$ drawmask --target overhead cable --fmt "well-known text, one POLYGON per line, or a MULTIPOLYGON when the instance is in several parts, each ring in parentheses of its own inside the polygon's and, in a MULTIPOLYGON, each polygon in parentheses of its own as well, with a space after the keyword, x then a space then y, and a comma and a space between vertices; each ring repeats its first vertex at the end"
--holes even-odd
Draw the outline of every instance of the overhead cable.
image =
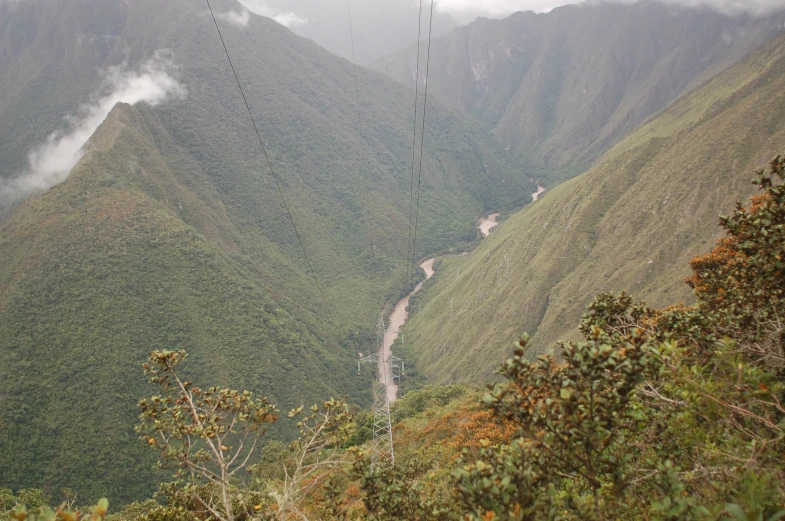
MULTIPOLYGON (((366 166, 364 143, 363 137, 362 126, 361 110, 359 98, 359 91, 356 66, 355 47, 354 43, 352 19, 350 6, 351 0, 347 0, 347 7, 349 22, 352 56, 352 61, 356 98, 358 121, 358 135, 360 139, 361 153, 361 169, 366 166)), ((370 215, 370 209, 366 206, 366 217, 368 228, 368 237, 370 241, 371 220, 370 215)), ((367 171, 363 174, 364 180, 366 197, 369 194, 368 175, 367 171)))
POLYGON ((407 254, 406 259, 407 279, 411 279, 413 274, 410 275, 409 260, 412 255, 411 247, 412 245, 411 239, 412 233, 412 214, 414 194, 414 177, 416 157, 416 139, 417 117, 418 85, 419 87, 419 62, 420 50, 421 28, 422 0, 419 0, 418 28, 417 39, 416 69, 415 78, 414 112, 413 125, 412 159, 411 170, 410 191, 409 208, 407 226, 407 254))
POLYGON ((431 1, 429 27, 425 79, 425 83, 423 109, 420 152, 416 202, 416 206, 414 230, 414 235, 412 245, 412 273, 415 273, 416 253, 416 247, 418 220, 422 169, 426 115, 429 67, 432 29, 434 0, 431 1))
POLYGON ((331 310, 323 292, 303 242, 285 198, 278 178, 274 170, 267 151, 257 126, 233 63, 214 14, 209 0, 206 1, 224 50, 251 121, 271 173, 274 179, 285 210, 291 222, 298 241, 300 245, 310 271, 333 324, 335 324, 331 310))

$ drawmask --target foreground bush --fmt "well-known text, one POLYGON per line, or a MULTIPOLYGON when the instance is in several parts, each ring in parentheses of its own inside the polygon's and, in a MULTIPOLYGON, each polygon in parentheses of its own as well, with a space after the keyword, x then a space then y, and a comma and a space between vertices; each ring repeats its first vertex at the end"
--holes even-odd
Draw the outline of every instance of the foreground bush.
POLYGON ((402 469, 373 469, 361 458, 356 465, 371 518, 381 519, 609 520, 613 519, 702 520, 774 520, 785 516, 785 316, 785 158, 777 157, 755 182, 762 193, 720 221, 727 233, 712 252, 692 261, 693 276, 686 281, 694 290, 697 304, 654 310, 624 294, 598 296, 583 317, 580 329, 586 341, 561 344, 557 359, 545 355, 532 362, 528 359, 526 335, 516 344, 515 355, 497 371, 507 382, 495 385, 481 400, 496 422, 515 425, 516 433, 512 442, 482 439, 480 451, 463 448, 452 476, 454 487, 451 498, 434 495, 421 484, 429 475, 414 462, 402 469))

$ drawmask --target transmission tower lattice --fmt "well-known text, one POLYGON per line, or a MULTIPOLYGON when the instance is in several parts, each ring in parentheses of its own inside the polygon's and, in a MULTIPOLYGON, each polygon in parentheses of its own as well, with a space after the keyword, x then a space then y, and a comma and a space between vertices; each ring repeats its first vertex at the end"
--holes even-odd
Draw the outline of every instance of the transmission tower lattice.
POLYGON ((360 371, 360 363, 371 363, 376 364, 378 374, 374 390, 373 438, 371 448, 372 467, 376 466, 379 462, 384 461, 394 464, 394 454, 390 413, 390 393, 394 392, 393 387, 396 379, 400 380, 400 375, 404 367, 403 362, 400 358, 384 353, 384 346, 385 326, 383 317, 381 313, 376 327, 377 341, 377 348, 376 353, 361 357, 358 363, 358 375, 360 371), (394 374, 397 369, 398 374, 394 374))

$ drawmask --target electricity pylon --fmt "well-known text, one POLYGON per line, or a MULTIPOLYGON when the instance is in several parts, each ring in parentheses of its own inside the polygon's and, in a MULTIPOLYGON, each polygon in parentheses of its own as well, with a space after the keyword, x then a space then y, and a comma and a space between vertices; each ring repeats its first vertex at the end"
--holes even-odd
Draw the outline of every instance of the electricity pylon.
POLYGON ((374 389, 374 397, 373 438, 371 448, 371 455, 372 467, 376 466, 380 461, 387 461, 394 465, 394 454, 390 413, 390 401, 389 394, 396 378, 400 379, 400 375, 403 371, 403 362, 400 358, 389 355, 385 357, 384 344, 385 326, 383 317, 381 313, 376 327, 377 339, 377 352, 361 358, 358 362, 358 375, 360 371, 360 363, 372 363, 376 364, 378 375, 374 389), (399 371, 398 376, 393 372, 397 369, 399 371))

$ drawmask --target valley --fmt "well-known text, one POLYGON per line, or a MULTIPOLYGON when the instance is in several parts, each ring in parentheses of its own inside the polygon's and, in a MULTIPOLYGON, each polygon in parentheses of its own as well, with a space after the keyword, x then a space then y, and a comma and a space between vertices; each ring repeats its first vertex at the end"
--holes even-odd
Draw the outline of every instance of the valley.
POLYGON ((387 399, 389 403, 395 402, 398 397, 398 385, 390 374, 385 369, 381 360, 388 360, 392 352, 392 347, 399 335, 409 315, 408 307, 411 297, 421 289, 424 281, 430 279, 434 275, 433 264, 436 258, 430 258, 421 263, 419 266, 425 273, 425 279, 417 284, 412 292, 402 299, 394 306, 393 311, 389 314, 383 340, 383 347, 380 353, 379 374, 384 376, 381 382, 385 384, 387 391, 387 399))
MULTIPOLYGON (((383 341, 383 347, 381 353, 378 372, 382 377, 381 381, 385 384, 389 403, 395 402, 398 397, 398 386, 393 377, 386 371, 382 361, 388 359, 392 353, 392 347, 399 335, 409 315, 408 307, 412 296, 420 290, 425 282, 434 275, 434 263, 438 258, 432 257, 422 262, 419 266, 425 274, 425 278, 416 284, 412 292, 398 302, 389 315, 383 341)), ((483 237, 487 239, 491 229, 498 224, 496 220, 500 214, 494 213, 480 219, 478 228, 483 237)))
MULTIPOLYGON (((785 16, 780 10, 763 17, 734 17, 725 12, 643 0, 626 6, 616 2, 600 2, 589 11, 580 5, 564 5, 545 13, 521 11, 501 20, 480 18, 433 41, 429 86, 436 97, 482 121, 524 169, 547 186, 558 184, 586 171, 606 151, 677 98, 715 76, 777 34, 782 29, 785 16)), ((371 67, 406 85, 424 85, 424 69, 416 76, 416 43, 374 62, 371 67)))
MULTIPOLYGON (((379 74, 358 67, 362 133, 358 132, 353 66, 267 18, 253 15, 245 27, 224 24, 222 30, 280 183, 280 193, 263 155, 203 1, 178 0, 145 22, 159 2, 106 0, 94 11, 77 1, 36 0, 17 5, 0 4, 3 66, 0 106, 0 178, 13 180, 28 167, 28 150, 70 128, 67 118, 96 95, 111 95, 100 73, 130 51, 120 78, 136 78, 157 49, 169 49, 165 72, 182 86, 184 94, 153 107, 145 103, 114 105, 91 137, 87 149, 65 180, 43 193, 9 205, 0 221, 0 356, 5 362, 0 369, 0 431, 0 481, 18 488, 46 482, 57 491, 68 486, 89 498, 107 492, 122 503, 151 495, 157 485, 151 456, 134 435, 136 403, 149 387, 137 371, 151 349, 186 349, 194 361, 192 379, 242 386, 267 396, 282 408, 348 394, 362 406, 370 402, 367 383, 354 377, 355 354, 374 342, 373 325, 384 303, 409 292, 405 259, 411 161, 411 120, 399 109, 412 103, 414 93, 379 74), (56 411, 47 433, 28 441, 29 430, 56 411), (96 27, 113 28, 107 38, 84 39, 96 27), (30 20, 37 20, 20 40, 15 29, 30 20), (95 444, 79 444, 84 431, 95 433, 95 444), (68 374, 103 374, 101 379, 69 378, 68 374), (25 67, 32 52, 40 67, 25 67), (63 60, 50 49, 70 49, 63 60), (10 374, 30 375, 15 384, 10 374), (126 468, 134 468, 134 480, 126 478, 126 468), (53 85, 67 85, 53 96, 53 85)), ((430 100, 423 167, 417 257, 453 248, 465 249, 476 239, 475 218, 490 208, 515 208, 524 204, 535 183, 516 169, 499 145, 469 116, 430 100)), ((279 422, 272 435, 285 440, 297 431, 294 423, 279 422)), ((220 13, 238 9, 235 1, 225 0, 214 6, 220 13)))
POLYGON ((782 313, 785 291, 785 0, 760 0, 757 11, 744 2, 673 0, 587 2, 459 23, 460 2, 225 0, 0 0, 0 521, 453 521, 774 520, 785 514, 785 337, 782 313), (401 358, 407 374, 392 373, 401 358))

